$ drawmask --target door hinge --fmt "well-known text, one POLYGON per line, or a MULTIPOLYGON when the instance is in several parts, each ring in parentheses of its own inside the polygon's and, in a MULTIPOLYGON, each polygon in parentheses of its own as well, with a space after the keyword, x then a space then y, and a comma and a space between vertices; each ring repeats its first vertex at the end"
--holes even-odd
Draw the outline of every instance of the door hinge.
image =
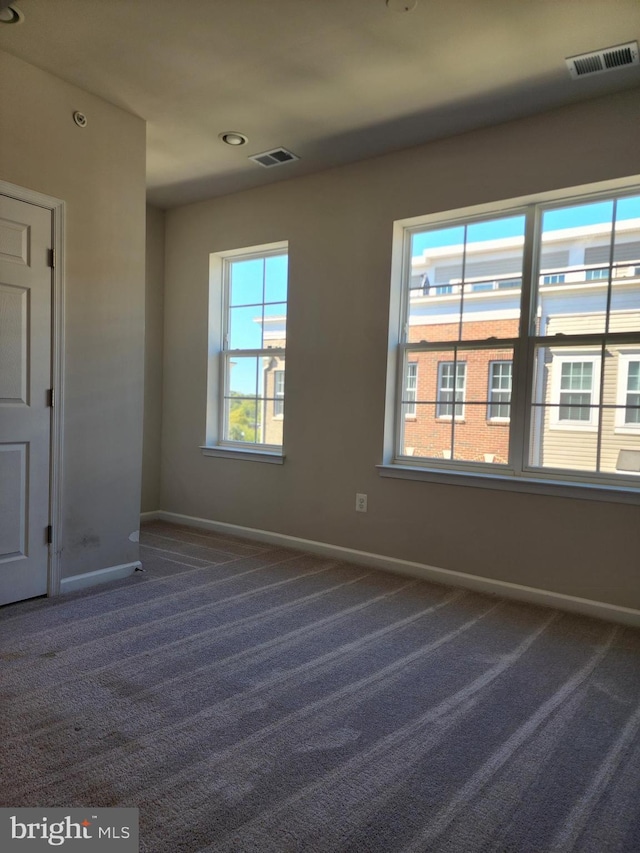
POLYGON ((46 544, 51 545, 53 541, 53 530, 52 525, 48 525, 46 528, 45 532, 46 536, 46 544))
POLYGON ((53 408, 55 404, 55 399, 54 388, 50 388, 47 392, 47 406, 53 408))
POLYGON ((55 249, 51 248, 50 250, 49 248, 49 265, 51 268, 55 268, 55 249))

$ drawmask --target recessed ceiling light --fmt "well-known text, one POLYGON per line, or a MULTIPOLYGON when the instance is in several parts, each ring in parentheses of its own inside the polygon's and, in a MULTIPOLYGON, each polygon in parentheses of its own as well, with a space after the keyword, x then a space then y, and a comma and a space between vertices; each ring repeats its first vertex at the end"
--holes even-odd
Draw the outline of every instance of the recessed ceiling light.
POLYGON ((247 144, 248 138, 244 134, 234 131, 220 133, 218 138, 226 144, 233 146, 241 146, 247 144))
POLYGON ((14 24, 22 22, 24 19, 23 13, 18 9, 11 5, 7 5, 3 8, 0 8, 0 23, 5 24, 14 24))

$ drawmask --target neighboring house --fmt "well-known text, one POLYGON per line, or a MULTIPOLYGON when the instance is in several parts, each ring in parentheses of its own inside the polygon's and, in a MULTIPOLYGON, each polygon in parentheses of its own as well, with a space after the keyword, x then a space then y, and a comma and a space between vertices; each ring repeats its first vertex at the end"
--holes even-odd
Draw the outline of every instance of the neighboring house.
MULTIPOLYGON (((522 283, 522 236, 467 242, 465 254, 460 245, 436 246, 411 258, 408 342, 444 342, 442 351, 410 352, 405 372, 403 419, 405 456, 450 459, 452 428, 455 432, 456 459, 507 464, 509 451, 509 430, 513 365, 510 348, 461 351, 456 361, 446 349, 448 341, 517 337, 522 283)), ((538 349, 530 435, 530 460, 532 465, 582 470, 637 471, 640 454, 640 410, 632 407, 640 405, 640 350, 639 346, 606 346, 603 361, 599 348, 576 347, 575 351, 550 347, 538 349), (600 456, 597 460, 599 432, 602 436, 600 456)), ((630 331, 639 327, 638 295, 640 291, 640 218, 618 222, 612 248, 610 225, 589 225, 547 231, 543 234, 536 307, 536 334, 557 335, 630 331), (608 300, 610 321, 605 330, 608 300)))

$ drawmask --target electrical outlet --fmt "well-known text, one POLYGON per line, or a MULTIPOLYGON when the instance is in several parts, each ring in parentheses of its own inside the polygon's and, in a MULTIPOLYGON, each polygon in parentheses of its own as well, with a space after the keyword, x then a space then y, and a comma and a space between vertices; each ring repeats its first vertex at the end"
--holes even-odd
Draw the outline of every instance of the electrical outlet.
POLYGON ((356 504, 355 508, 357 512, 367 512, 367 494, 356 493, 356 504))

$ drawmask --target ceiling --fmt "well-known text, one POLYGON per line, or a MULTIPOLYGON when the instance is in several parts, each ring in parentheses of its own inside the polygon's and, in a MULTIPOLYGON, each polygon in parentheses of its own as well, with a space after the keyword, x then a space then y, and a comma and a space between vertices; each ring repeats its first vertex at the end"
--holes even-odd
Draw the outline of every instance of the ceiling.
POLYGON ((168 207, 281 180, 604 94, 640 85, 640 68, 634 67, 572 81, 563 58, 640 38, 640 2, 636 0, 418 0, 413 12, 393 11, 381 0, 15 0, 25 19, 17 25, 0 25, 0 48, 138 115, 148 122, 148 192, 151 203, 168 207), (248 156, 280 146, 290 149, 302 159, 268 170, 248 160, 248 156), (238 130, 250 139, 246 146, 234 148, 219 142, 219 133, 238 130))

